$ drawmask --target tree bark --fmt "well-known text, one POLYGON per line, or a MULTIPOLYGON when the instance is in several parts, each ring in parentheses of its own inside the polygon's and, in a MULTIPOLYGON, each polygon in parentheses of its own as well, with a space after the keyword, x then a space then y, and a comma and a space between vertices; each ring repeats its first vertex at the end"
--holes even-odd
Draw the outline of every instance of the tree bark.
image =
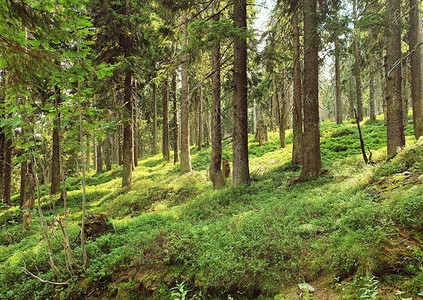
POLYGON ((104 148, 104 160, 107 172, 111 170, 112 161, 111 163, 111 148, 110 137, 108 136, 106 136, 103 144, 104 148))
MULTIPOLYGON (((143 129, 140 134, 141 134, 140 139, 140 157, 143 158, 146 156, 146 138, 145 133, 147 125, 145 122, 144 125, 143 129)), ((141 120, 145 121, 146 122, 146 105, 145 101, 142 102, 141 113, 141 120)))
POLYGON ((11 184, 12 162, 12 139, 10 138, 6 138, 5 147, 5 156, 4 167, 3 188, 3 198, 6 204, 12 206, 11 197, 11 184))
POLYGON ((25 191, 26 175, 28 167, 28 163, 26 160, 21 162, 20 179, 20 208, 22 208, 25 200, 24 201, 25 195, 25 191))
POLYGON ((157 130, 157 87, 155 83, 153 83, 153 136, 152 153, 153 155, 157 154, 157 130))
POLYGON ((384 118, 384 126, 387 126, 387 118, 388 120, 387 113, 387 98, 386 100, 387 94, 387 88, 386 84, 387 70, 386 55, 384 58, 384 67, 382 73, 381 71, 382 90, 382 103, 384 118))
POLYGON ((4 198, 3 197, 4 185, 4 174, 5 162, 4 164, 5 157, 6 137, 5 133, 3 128, 0 128, 0 199, 4 198))
POLYGON ((55 98, 56 116, 53 121, 52 142, 52 167, 51 188, 51 194, 54 195, 60 192, 60 115, 59 108, 61 100, 60 97, 60 90, 56 85, 55 90, 56 97, 55 98))
MULTIPOLYGON (((189 82, 187 65, 188 63, 188 57, 187 53, 184 53, 182 58, 181 75, 182 82, 181 97, 181 151, 180 174, 182 175, 188 173, 192 171, 191 165, 190 150, 190 127, 189 116, 190 112, 189 103, 189 82)), ((183 18, 182 23, 184 23, 184 30, 182 41, 182 49, 185 49, 187 46, 188 32, 188 19, 187 12, 185 12, 183 18)))
MULTIPOLYGON (((212 65, 216 68, 214 73, 212 75, 212 103, 211 136, 212 151, 211 152, 211 159, 209 171, 209 176, 215 190, 225 186, 225 181, 221 169, 222 147, 221 116, 221 63, 220 42, 216 40, 216 44, 213 46, 212 53, 212 65)), ((218 22, 220 19, 220 14, 215 12, 214 21, 218 22)), ((219 10, 216 7, 215 11, 219 10)))
POLYGON ((99 174, 103 172, 103 159, 102 146, 100 142, 98 140, 97 145, 97 154, 96 159, 97 157, 96 164, 96 170, 97 174, 99 174))
POLYGON ((391 25, 387 38, 386 59, 388 73, 386 78, 387 94, 387 151, 388 157, 392 157, 396 155, 398 147, 405 147, 405 138, 403 122, 402 86, 401 73, 401 37, 400 18, 401 0, 387 0, 387 17, 391 25))
POLYGON ((133 166, 132 157, 132 151, 133 147, 132 142, 132 113, 133 106, 132 101, 132 87, 131 83, 132 79, 132 71, 127 71, 125 76, 124 91, 125 115, 126 122, 125 122, 123 130, 123 159, 122 182, 122 187, 130 186, 132 183, 132 164, 133 166))
POLYGON ((341 95, 340 65, 340 51, 339 46, 338 37, 335 37, 335 43, 334 41, 335 47, 335 85, 336 93, 335 91, 336 105, 336 123, 338 124, 342 124, 343 120, 343 111, 341 95))
POLYGON ((356 87, 355 85, 356 92, 357 108, 358 118, 360 122, 363 121, 363 104, 362 99, 361 80, 361 76, 360 55, 359 42, 357 34, 357 18, 358 20, 357 11, 357 0, 354 0, 353 4, 354 26, 354 53, 355 59, 354 70, 356 82, 356 87))
POLYGON ((354 90, 354 81, 353 76, 351 76, 348 81, 349 81, 349 96, 348 103, 349 101, 349 106, 348 110, 350 119, 354 119, 354 101, 355 103, 354 95, 355 97, 354 90))
POLYGON ((179 146, 178 139, 179 135, 178 130, 178 113, 177 92, 177 84, 176 80, 177 80, 176 74, 175 73, 172 77, 172 87, 173 107, 173 142, 174 160, 174 164, 176 164, 179 160, 179 146))
POLYGON ((203 122, 202 117, 203 109, 202 105, 203 99, 203 86, 204 85, 200 84, 198 108, 198 113, 197 128, 198 132, 197 143, 197 150, 200 151, 201 151, 202 147, 203 133, 203 122))
POLYGON ((409 46, 411 54, 410 58, 411 62, 411 90, 412 96, 413 118, 414 134, 417 139, 423 135, 423 103, 422 96, 423 98, 422 87, 422 63, 421 58, 422 54, 421 45, 421 20, 419 14, 419 0, 410 0, 410 23, 409 36, 410 44, 409 46))
POLYGON ((298 16, 296 12, 292 18, 293 36, 293 51, 295 54, 294 60, 293 77, 293 141, 292 164, 302 164, 302 147, 303 125, 303 111, 301 79, 300 51, 300 38, 298 20, 298 16))
POLYGON ((169 120, 168 99, 168 80, 166 79, 163 84, 163 99, 162 97, 163 105, 163 115, 162 146, 162 150, 163 158, 167 160, 168 162, 170 159, 169 138, 169 120))
POLYGON ((279 88, 276 80, 276 84, 275 86, 276 100, 276 107, 277 111, 276 112, 279 130, 280 146, 281 148, 285 148, 286 146, 285 138, 285 134, 287 122, 287 113, 286 115, 287 110, 285 88, 285 80, 284 76, 285 70, 283 70, 282 77, 280 80, 280 84, 279 88))
POLYGON ((369 102, 370 120, 375 120, 376 118, 375 99, 375 95, 374 88, 375 90, 374 83, 374 72, 371 67, 370 70, 370 72, 369 77, 370 75, 369 90, 369 94, 370 92, 369 99, 370 97, 369 102))
POLYGON ((133 138, 132 140, 133 144, 132 149, 133 147, 133 159, 132 157, 133 162, 133 166, 134 168, 138 166, 138 120, 137 109, 137 105, 136 101, 133 101, 133 138))
POLYGON ((318 57, 319 37, 317 29, 317 0, 304 0, 303 8, 304 14, 304 91, 305 95, 304 108, 304 124, 303 147, 303 168, 298 180, 302 180, 314 175, 318 175, 321 171, 320 133, 319 128, 319 110, 318 87, 318 57))
MULTIPOLYGON (((234 187, 251 184, 250 183, 248 152, 248 142, 247 89, 247 43, 245 35, 244 37, 235 37, 234 42, 234 84, 233 107, 233 183, 234 187)), ((246 0, 234 0, 234 17, 235 27, 246 33, 247 27, 247 9, 246 0)))

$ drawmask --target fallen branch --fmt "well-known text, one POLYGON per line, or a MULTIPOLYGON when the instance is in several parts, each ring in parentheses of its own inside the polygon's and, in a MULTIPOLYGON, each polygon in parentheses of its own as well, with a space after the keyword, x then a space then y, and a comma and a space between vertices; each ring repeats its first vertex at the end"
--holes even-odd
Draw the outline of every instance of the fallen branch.
POLYGON ((34 278, 43 283, 54 285, 69 285, 69 283, 68 281, 64 282, 54 282, 46 280, 43 279, 30 272, 30 271, 23 267, 21 267, 22 270, 28 275, 29 275, 34 278))

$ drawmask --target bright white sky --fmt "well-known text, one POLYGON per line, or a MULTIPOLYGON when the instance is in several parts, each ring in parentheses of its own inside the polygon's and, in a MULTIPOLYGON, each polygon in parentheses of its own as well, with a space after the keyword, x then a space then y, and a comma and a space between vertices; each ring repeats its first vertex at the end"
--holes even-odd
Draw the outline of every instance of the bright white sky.
POLYGON ((257 0, 256 7, 256 8, 259 12, 257 16, 257 18, 255 22, 254 27, 262 32, 266 30, 268 20, 271 14, 271 12, 275 5, 276 0, 257 0))
MULTIPOLYGON (((276 0, 257 0, 256 7, 258 11, 257 17, 254 23, 253 27, 257 30, 259 35, 263 34, 267 29, 268 26, 268 22, 272 11, 276 3, 276 0)), ((264 47, 264 41, 262 44, 258 46, 258 51, 262 51, 264 47)))

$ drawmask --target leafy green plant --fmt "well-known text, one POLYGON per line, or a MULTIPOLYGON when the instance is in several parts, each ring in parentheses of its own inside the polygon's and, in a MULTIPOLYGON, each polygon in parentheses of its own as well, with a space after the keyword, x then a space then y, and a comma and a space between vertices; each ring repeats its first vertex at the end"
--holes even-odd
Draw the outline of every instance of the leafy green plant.
POLYGON ((182 283, 177 283, 176 286, 170 289, 171 293, 172 300, 185 300, 188 292, 190 291, 188 290, 186 290, 185 287, 185 282, 180 282, 182 283))

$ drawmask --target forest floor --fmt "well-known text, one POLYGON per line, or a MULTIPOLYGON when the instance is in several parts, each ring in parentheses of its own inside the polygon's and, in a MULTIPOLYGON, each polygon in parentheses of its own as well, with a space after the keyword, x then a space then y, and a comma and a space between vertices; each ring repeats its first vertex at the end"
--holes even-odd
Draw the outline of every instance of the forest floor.
MULTIPOLYGON (((86 246, 89 260, 89 266, 83 270, 79 237, 79 225, 81 218, 81 177, 68 179, 69 231, 74 252, 77 277, 73 277, 68 286, 49 285, 25 274, 23 267, 45 280, 66 281, 71 277, 63 265, 64 257, 60 231, 48 197, 42 197, 42 204, 61 277, 56 278, 48 264, 48 252, 36 211, 32 212, 34 219, 31 229, 23 230, 20 223, 21 213, 17 207, 0 207, 0 299, 292 299, 421 299, 423 293, 423 140, 415 141, 410 123, 406 128, 407 147, 392 160, 386 161, 386 130, 382 120, 362 122, 364 142, 371 149, 373 164, 365 165, 361 155, 357 130, 353 121, 340 125, 326 122, 321 125, 321 145, 324 174, 303 183, 295 183, 301 169, 290 163, 292 147, 292 132, 287 134, 287 148, 279 149, 278 133, 270 133, 268 142, 261 148, 250 135, 249 153, 252 185, 234 189, 229 178, 226 188, 214 192, 208 177, 210 146, 198 152, 192 147, 192 173, 179 176, 179 166, 164 160, 158 155, 142 159, 133 174, 133 186, 129 189, 121 189, 121 167, 115 166, 112 171, 89 175, 87 179, 87 196, 89 219, 104 214, 111 226, 101 233, 92 232, 86 246), (309 283, 315 292, 301 291, 297 285, 309 283)), ((223 158, 231 161, 231 141, 224 141, 223 158)), ((56 196, 55 201, 58 216, 63 218, 63 203, 56 196)))

